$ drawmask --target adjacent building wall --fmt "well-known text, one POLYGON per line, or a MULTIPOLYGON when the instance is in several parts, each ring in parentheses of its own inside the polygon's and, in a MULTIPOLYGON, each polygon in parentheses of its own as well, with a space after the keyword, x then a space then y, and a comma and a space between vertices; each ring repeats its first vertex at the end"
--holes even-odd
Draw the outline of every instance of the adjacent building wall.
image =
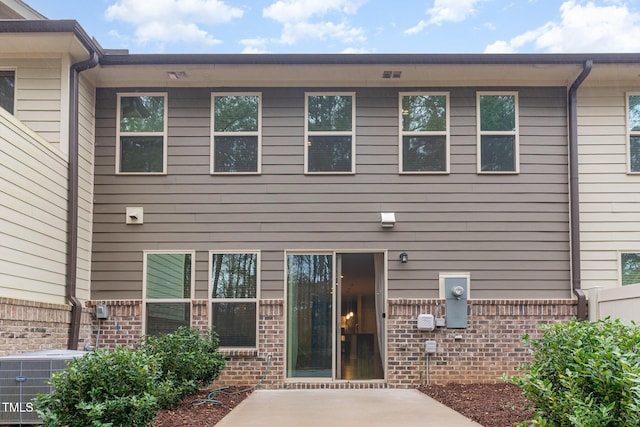
POLYGON ((640 200, 638 196, 640 188, 640 175, 627 175, 627 152, 625 88, 619 87, 586 88, 580 89, 578 96, 578 123, 581 243, 582 287, 586 289, 597 287, 612 288, 620 286, 619 273, 619 251, 640 252, 640 229, 637 224, 640 213, 640 200))
POLYGON ((39 59, 21 58, 0 58, 0 68, 16 69, 16 81, 15 116, 44 139, 64 153, 68 153, 68 64, 62 58, 53 56, 49 58, 41 54, 39 59))
MULTIPOLYGON (((60 144, 61 129, 68 129, 68 94, 64 93, 68 78, 61 60, 11 60, 16 65, 17 87, 15 117, 0 108, 0 193, 1 197, 0 210, 0 286, 2 293, 0 300, 0 355, 51 348, 67 348, 71 311, 66 296, 66 275, 68 228, 68 163, 67 142, 60 144)), ((93 185, 95 88, 81 77, 79 116, 80 170, 78 256, 77 296, 85 301, 89 298, 93 197, 93 185)), ((90 318, 87 312, 82 317, 80 347, 91 337, 90 318)))
POLYGON ((65 280, 67 225, 67 162, 61 152, 4 110, 0 110, 0 152, 2 156, 0 172, 0 191, 2 198, 0 221, 2 230, 0 265, 0 283, 5 297, 60 304, 65 304, 65 280))

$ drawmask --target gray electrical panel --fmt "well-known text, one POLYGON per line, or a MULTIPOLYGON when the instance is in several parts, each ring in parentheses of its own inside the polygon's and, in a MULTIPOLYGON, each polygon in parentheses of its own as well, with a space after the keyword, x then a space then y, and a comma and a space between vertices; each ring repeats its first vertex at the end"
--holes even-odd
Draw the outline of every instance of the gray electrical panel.
POLYGON ((444 280, 446 311, 446 328, 467 328, 467 303, 469 288, 468 277, 460 276, 462 277, 446 277, 444 280))

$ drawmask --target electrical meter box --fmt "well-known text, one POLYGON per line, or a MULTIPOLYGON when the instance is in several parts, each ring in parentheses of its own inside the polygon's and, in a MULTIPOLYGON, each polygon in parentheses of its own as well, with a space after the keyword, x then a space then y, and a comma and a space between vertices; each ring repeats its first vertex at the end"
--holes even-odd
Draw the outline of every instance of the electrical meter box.
POLYGON ((446 277, 444 283, 446 310, 446 328, 467 328, 467 302, 469 291, 469 284, 468 277, 460 276, 462 277, 446 277))
POLYGON ((426 330, 431 331, 435 329, 435 319, 433 315, 431 314, 419 314, 418 317, 417 322, 417 326, 419 330, 426 330))

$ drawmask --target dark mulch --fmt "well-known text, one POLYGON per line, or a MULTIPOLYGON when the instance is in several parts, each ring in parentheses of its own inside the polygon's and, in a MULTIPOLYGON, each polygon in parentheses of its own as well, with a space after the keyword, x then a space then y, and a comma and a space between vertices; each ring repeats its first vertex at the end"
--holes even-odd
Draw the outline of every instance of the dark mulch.
MULTIPOLYGON (((513 427, 514 423, 533 418, 533 414, 529 402, 523 397, 519 388, 513 384, 505 383, 498 384, 461 384, 433 385, 420 387, 420 391, 461 413, 471 419, 486 427, 513 427)), ((216 399, 221 401, 223 405, 204 404, 195 406, 191 403, 197 400, 206 399, 208 394, 207 390, 203 390, 185 399, 178 407, 168 410, 162 410, 151 425, 153 427, 165 427, 188 426, 208 427, 214 426, 237 405, 248 396, 250 392, 229 396, 217 395, 216 399)), ((235 392, 237 388, 228 388, 226 392, 235 392)))
MULTIPOLYGON (((210 427, 215 425, 250 394, 250 392, 229 395, 223 394, 217 394, 214 399, 222 402, 222 406, 209 403, 205 403, 197 405, 193 405, 193 401, 200 401, 208 398, 209 390, 201 390, 195 394, 184 399, 180 405, 172 409, 164 409, 160 411, 150 426, 153 427, 166 427, 187 426, 210 427)), ((223 390, 228 393, 233 393, 241 389, 233 387, 223 390)))
POLYGON ((507 383, 497 384, 456 384, 423 386, 419 390, 438 401, 486 427, 513 427, 515 423, 532 419, 534 415, 530 402, 522 394, 520 388, 513 384, 507 383))

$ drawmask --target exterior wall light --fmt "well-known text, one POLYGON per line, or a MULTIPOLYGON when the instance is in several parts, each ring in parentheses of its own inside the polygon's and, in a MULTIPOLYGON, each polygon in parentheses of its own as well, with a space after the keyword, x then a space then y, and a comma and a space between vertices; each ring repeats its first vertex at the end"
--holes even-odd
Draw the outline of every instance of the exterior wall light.
POLYGON ((401 252, 399 256, 400 262, 404 264, 408 262, 408 254, 405 252, 401 252))

